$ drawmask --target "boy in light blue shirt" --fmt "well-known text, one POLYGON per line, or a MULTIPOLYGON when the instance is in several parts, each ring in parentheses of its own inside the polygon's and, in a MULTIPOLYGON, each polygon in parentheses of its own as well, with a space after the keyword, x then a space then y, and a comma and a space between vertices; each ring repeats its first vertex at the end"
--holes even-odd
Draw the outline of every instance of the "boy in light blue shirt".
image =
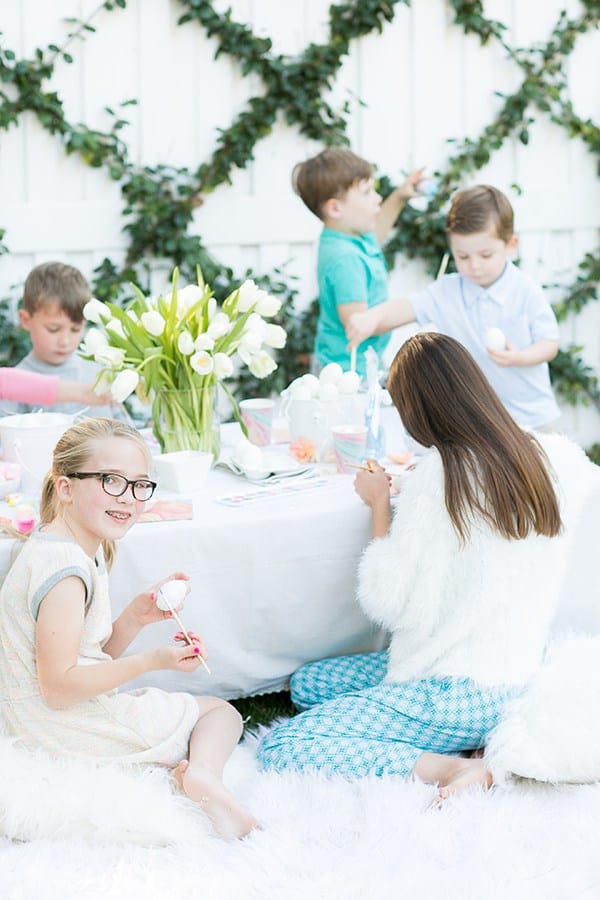
POLYGON ((532 428, 552 428, 560 414, 551 388, 548 363, 558 352, 558 327, 554 314, 539 285, 518 269, 510 260, 517 246, 512 208, 504 193, 487 185, 479 185, 455 194, 448 217, 447 224, 450 246, 458 272, 444 276, 410 298, 387 302, 374 309, 353 315, 348 323, 347 336, 352 346, 373 335, 386 333, 393 328, 416 320, 421 326, 430 326, 460 341, 472 354, 509 412, 520 425, 532 428))
MULTIPOLYGON (((375 189, 372 165, 345 148, 329 148, 295 167, 292 177, 294 188, 306 205, 324 224, 319 244, 317 270, 319 293, 319 313, 315 346, 316 359, 320 367, 332 362, 339 363, 345 371, 350 368, 351 357, 345 330, 351 315, 377 306, 387 300, 387 268, 381 247, 382 242, 393 225, 406 200, 416 195, 416 186, 422 175, 422 169, 413 173, 383 201, 375 189)), ((356 372, 365 375, 364 353, 368 347, 374 347, 380 359, 389 341, 389 334, 379 333, 367 337, 357 351, 356 372)))

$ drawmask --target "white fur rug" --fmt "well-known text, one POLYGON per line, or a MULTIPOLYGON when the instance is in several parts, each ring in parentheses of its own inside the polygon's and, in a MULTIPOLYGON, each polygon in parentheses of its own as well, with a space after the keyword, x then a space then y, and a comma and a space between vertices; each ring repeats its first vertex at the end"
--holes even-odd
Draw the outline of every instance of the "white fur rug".
POLYGON ((162 774, 154 771, 141 777, 83 763, 59 763, 18 753, 8 740, 0 740, 0 759, 4 773, 0 790, 0 828, 4 834, 29 838, 27 843, 0 837, 0 898, 7 900, 165 900, 190 895, 206 900, 387 900, 402 898, 425 900, 597 900, 600 895, 600 856, 596 847, 600 817, 600 785, 557 787, 521 782, 486 793, 476 790, 452 799, 440 812, 428 808, 436 789, 421 784, 371 778, 353 783, 314 776, 259 774, 254 759, 255 738, 250 737, 236 750, 226 772, 227 783, 266 826, 243 842, 224 842, 210 835, 204 821, 187 802, 175 798, 162 774))

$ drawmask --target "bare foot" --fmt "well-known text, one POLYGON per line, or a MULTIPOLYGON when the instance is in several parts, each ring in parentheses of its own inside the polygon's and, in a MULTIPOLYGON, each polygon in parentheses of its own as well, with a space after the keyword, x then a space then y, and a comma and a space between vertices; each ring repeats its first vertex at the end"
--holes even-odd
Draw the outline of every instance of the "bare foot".
POLYGON ((440 785, 439 791, 435 801, 435 805, 440 806, 448 797, 474 785, 479 785, 487 789, 492 786, 492 776, 490 772, 482 761, 478 759, 471 759, 469 760, 464 760, 464 765, 458 766, 455 770, 453 774, 445 783, 440 785))
POLYGON ((226 839, 246 837, 252 830, 261 827, 259 822, 245 809, 234 798, 227 790, 218 777, 208 769, 197 765, 191 767, 188 760, 183 760, 174 770, 175 779, 185 794, 200 805, 202 809, 209 817, 217 834, 226 839))

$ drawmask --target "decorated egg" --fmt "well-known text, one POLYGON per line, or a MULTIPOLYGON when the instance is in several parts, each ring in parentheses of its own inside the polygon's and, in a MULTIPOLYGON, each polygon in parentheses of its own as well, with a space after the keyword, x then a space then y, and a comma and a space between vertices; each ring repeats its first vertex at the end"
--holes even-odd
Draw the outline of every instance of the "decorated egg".
POLYGON ((491 327, 486 330, 485 337, 485 344, 488 349, 496 352, 506 350, 506 338, 502 330, 497 327, 491 327))
POLYGON ((333 362, 326 365, 321 371, 319 376, 319 380, 322 386, 332 384, 337 385, 343 373, 342 367, 337 363, 333 362))
POLYGON ((342 374, 337 385, 339 393, 347 395, 356 393, 358 391, 360 384, 360 377, 357 372, 347 371, 342 374))
POLYGON ((187 592, 187 584, 184 580, 178 579, 174 579, 164 583, 159 589, 157 593, 156 604, 158 608, 164 611, 168 611, 172 609, 178 609, 182 604, 187 592))

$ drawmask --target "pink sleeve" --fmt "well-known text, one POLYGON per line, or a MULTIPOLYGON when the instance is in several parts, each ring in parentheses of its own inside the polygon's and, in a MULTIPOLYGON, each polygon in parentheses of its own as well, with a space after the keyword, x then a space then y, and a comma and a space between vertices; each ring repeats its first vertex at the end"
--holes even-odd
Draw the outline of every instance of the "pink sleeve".
POLYGON ((59 379, 57 376, 43 375, 8 367, 0 367, 0 399, 40 405, 52 405, 56 403, 59 379))

